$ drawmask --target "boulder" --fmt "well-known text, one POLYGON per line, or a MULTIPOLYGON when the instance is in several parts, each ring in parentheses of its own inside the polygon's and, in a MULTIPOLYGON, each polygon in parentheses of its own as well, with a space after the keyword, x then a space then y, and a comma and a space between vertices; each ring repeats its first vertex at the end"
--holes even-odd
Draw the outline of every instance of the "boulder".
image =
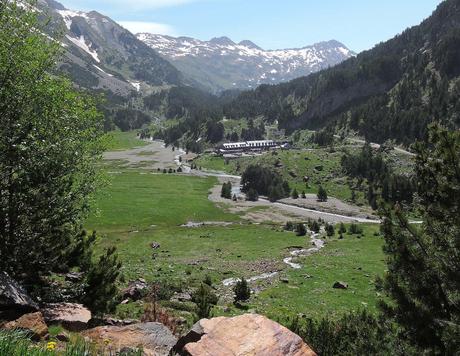
POLYGON ((344 282, 343 282, 338 281, 333 284, 333 288, 340 289, 348 289, 348 284, 344 282))
POLYGON ((103 346, 108 343, 113 348, 117 350, 128 349, 135 349, 142 348, 144 355, 153 356, 168 355, 177 341, 176 337, 172 333, 167 327, 160 323, 154 322, 141 323, 125 326, 102 326, 84 331, 82 335, 98 345, 103 346))
POLYGON ((316 354, 300 337, 281 325, 263 316, 255 314, 244 314, 244 315, 233 317, 220 317, 209 319, 203 319, 196 323, 190 332, 179 340, 173 350, 181 355, 185 355, 196 356, 201 355, 238 356, 246 355, 263 356, 267 355, 276 356, 312 356, 316 354))
POLYGON ((122 298, 124 299, 128 299, 128 298, 134 301, 141 299, 144 296, 148 289, 148 285, 144 279, 140 279, 133 281, 129 282, 128 287, 122 291, 122 298))
POLYGON ((38 306, 28 295, 22 286, 5 272, 0 272, 0 319, 7 320, 12 320, 16 319, 22 315, 28 313, 38 311, 38 306))
POLYGON ((53 303, 49 304, 46 304, 42 311, 45 319, 48 324, 60 324, 66 329, 70 331, 80 331, 86 329, 89 322, 91 318, 91 313, 89 309, 80 304, 72 303, 53 303))
POLYGON ((2 328, 9 329, 17 329, 24 330, 30 333, 32 340, 38 341, 44 338, 48 333, 48 328, 41 312, 33 312, 35 313, 23 314, 19 319, 6 323, 2 328))

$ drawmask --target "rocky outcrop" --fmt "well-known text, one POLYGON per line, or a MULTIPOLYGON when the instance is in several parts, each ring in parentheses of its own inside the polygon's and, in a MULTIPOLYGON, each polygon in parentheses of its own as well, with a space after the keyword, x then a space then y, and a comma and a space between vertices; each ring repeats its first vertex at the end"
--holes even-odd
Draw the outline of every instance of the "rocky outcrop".
POLYGON ((41 312, 36 312, 23 315, 19 319, 6 323, 2 328, 9 329, 17 329, 24 330, 30 333, 32 339, 37 341, 41 339, 45 338, 48 333, 48 328, 41 312))
POLYGON ((91 318, 91 312, 87 308, 80 304, 72 303, 52 303, 45 306, 42 311, 45 319, 48 324, 57 324, 61 325, 66 329, 72 331, 80 331, 86 329, 89 322, 91 318))
POLYGON ((231 317, 220 317, 209 319, 203 319, 196 323, 188 334, 180 339, 173 350, 181 355, 194 356, 212 355, 227 356, 241 356, 246 355, 263 356, 267 355, 274 356, 314 356, 316 354, 300 337, 281 325, 263 316, 255 314, 246 314, 241 316, 231 317))
POLYGON ((0 319, 7 320, 13 320, 26 313, 33 312, 38 310, 38 306, 28 295, 22 286, 5 272, 0 272, 0 319))
POLYGON ((109 344, 113 350, 121 350, 126 348, 133 349, 142 349, 145 355, 152 356, 168 355, 174 345, 178 341, 168 328, 161 323, 153 322, 147 323, 140 323, 123 327, 117 326, 101 326, 83 332, 83 336, 90 339, 93 342, 100 345, 109 344))

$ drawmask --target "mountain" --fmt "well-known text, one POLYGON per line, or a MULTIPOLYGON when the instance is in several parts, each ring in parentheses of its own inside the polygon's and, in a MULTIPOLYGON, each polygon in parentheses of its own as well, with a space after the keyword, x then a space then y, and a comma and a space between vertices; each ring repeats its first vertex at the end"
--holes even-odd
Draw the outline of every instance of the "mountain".
POLYGON ((460 37, 460 0, 445 0, 437 8, 432 15, 420 24, 406 30, 389 41, 376 45, 373 49, 361 53, 332 68, 290 82, 277 85, 262 85, 255 90, 243 92, 224 108, 224 114, 229 118, 255 117, 260 115, 270 122, 278 121, 279 126, 290 132, 300 129, 310 128, 317 129, 328 127, 336 131, 351 130, 357 131, 371 141, 380 142, 391 139, 407 144, 424 137, 428 123, 436 120, 451 128, 456 129, 460 127, 460 37))
POLYGON ((75 84, 87 89, 107 91, 114 95, 127 96, 133 91, 139 91, 141 87, 159 87, 167 85, 182 85, 182 75, 177 69, 128 31, 109 18, 95 11, 87 12, 68 10, 61 4, 53 0, 39 0, 37 6, 45 19, 50 19, 47 29, 49 35, 60 40, 65 50, 64 55, 59 66, 61 71, 68 74, 75 84))
POLYGON ((332 40, 297 49, 271 50, 264 50, 252 42, 247 40, 236 43, 226 37, 213 38, 209 41, 203 41, 187 37, 175 37, 145 33, 138 33, 137 37, 159 53, 195 83, 205 89, 214 92, 218 92, 228 89, 243 89, 254 88, 263 83, 275 84, 310 74, 317 71, 337 64, 355 55, 342 43, 332 40))

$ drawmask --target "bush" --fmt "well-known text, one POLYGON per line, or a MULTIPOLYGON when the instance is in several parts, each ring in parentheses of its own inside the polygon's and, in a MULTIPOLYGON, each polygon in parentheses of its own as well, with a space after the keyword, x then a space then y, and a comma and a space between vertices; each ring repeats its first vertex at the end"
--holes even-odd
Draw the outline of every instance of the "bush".
POLYGON ((300 223, 296 225, 296 235, 299 236, 305 236, 307 231, 306 230, 305 225, 302 223, 300 223))
POLYGON ((327 318, 316 320, 309 319, 305 320, 301 320, 297 317, 290 322, 289 329, 303 338, 313 349, 319 355, 412 355, 417 353, 401 340, 394 326, 389 322, 382 319, 379 319, 365 311, 346 314, 338 320, 334 320, 327 318))
POLYGON ((234 302, 237 303, 241 301, 245 301, 250 299, 250 296, 251 292, 248 284, 245 278, 243 276, 240 281, 237 282, 233 290, 235 294, 234 298, 234 302))
POLYGON ((223 183, 221 191, 221 197, 227 199, 232 199, 232 186, 231 182, 226 182, 228 183, 223 183))
POLYGON ((196 312, 198 319, 206 318, 210 317, 212 306, 217 304, 218 298, 213 292, 210 286, 206 284, 202 283, 198 289, 194 292, 192 296, 192 300, 196 305, 196 312))
POLYGON ((320 202, 326 202, 328 200, 328 196, 326 190, 320 185, 318 189, 317 197, 320 202))
POLYGON ((326 224, 325 228, 327 236, 330 237, 334 236, 335 234, 335 230, 333 225, 331 224, 326 224))
POLYGON ((246 200, 251 201, 257 201, 259 197, 257 192, 254 188, 250 188, 247 193, 246 196, 246 200))
POLYGON ((319 225, 318 221, 314 220, 309 222, 309 229, 315 233, 319 233, 320 229, 320 223, 319 225))
POLYGON ((363 228, 358 225, 354 223, 352 223, 349 228, 348 230, 349 234, 358 235, 363 233, 363 228))
POLYGON ((115 310, 116 304, 116 300, 118 293, 116 282, 120 275, 120 271, 122 264, 118 260, 115 246, 107 249, 105 253, 101 255, 98 262, 93 264, 89 269, 86 278, 86 283, 83 300, 83 304, 87 306, 94 314, 98 315, 115 310))

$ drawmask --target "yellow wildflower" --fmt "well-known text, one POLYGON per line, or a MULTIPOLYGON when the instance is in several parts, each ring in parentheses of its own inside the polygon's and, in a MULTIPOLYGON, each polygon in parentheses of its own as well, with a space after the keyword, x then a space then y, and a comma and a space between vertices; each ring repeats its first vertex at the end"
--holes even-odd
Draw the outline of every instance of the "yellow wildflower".
POLYGON ((46 349, 49 351, 51 351, 55 349, 57 345, 57 343, 53 341, 51 341, 47 343, 46 349))

